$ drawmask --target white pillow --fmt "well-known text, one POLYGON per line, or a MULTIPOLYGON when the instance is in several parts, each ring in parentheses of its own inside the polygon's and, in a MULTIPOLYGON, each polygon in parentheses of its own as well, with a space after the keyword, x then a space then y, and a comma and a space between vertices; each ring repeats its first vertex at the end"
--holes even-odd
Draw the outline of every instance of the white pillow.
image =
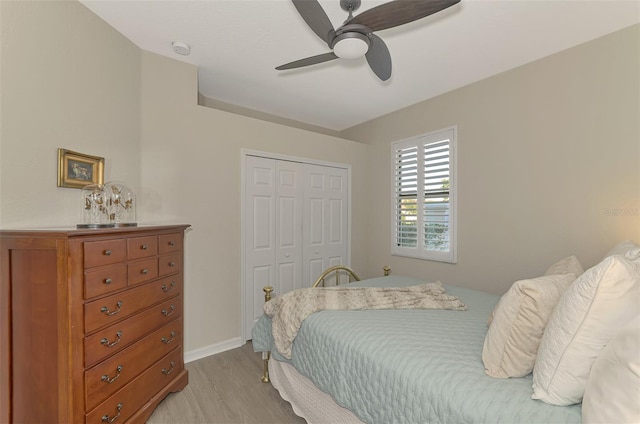
MULTIPOLYGON (((578 259, 574 256, 569 256, 558 261, 550 266, 547 270, 544 275, 570 274, 574 274, 576 278, 583 274, 583 269, 578 259)), ((487 322, 487 326, 490 327, 494 318, 495 313, 498 305, 496 305, 488 318, 487 322)))
POLYGON ((610 250, 605 257, 609 256, 618 255, 623 255, 632 260, 640 259, 640 245, 636 244, 630 240, 627 240, 619 243, 610 250))
POLYGON ((516 281, 507 292, 503 295, 494 311, 493 321, 487 333, 484 343, 482 357, 486 374, 496 378, 522 377, 529 374, 533 369, 539 344, 548 320, 554 308, 561 296, 575 279, 574 273, 561 275, 556 274, 532 279, 516 281))
POLYGON ((548 323, 541 341, 533 373, 533 398, 555 405, 568 405, 581 402, 591 367, 603 347, 610 342, 616 332, 637 314, 640 295, 640 262, 631 261, 620 255, 608 256, 599 264, 587 271, 569 287, 558 303, 548 323))
POLYGON ((587 424, 620 423, 640 423, 640 314, 618 333, 611 342, 604 348, 594 363, 586 387, 582 407, 582 423, 587 424))
POLYGON ((544 275, 569 274, 574 274, 576 278, 582 275, 584 271, 582 266, 576 256, 570 256, 560 260, 552 265, 548 268, 544 275))

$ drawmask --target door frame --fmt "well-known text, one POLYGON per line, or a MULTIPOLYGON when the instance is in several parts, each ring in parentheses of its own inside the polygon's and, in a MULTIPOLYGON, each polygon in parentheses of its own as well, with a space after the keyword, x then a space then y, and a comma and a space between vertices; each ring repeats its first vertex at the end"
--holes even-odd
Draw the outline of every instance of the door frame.
POLYGON ((246 311, 245 306, 247 285, 245 271, 245 231, 244 227, 245 219, 245 199, 246 157, 253 156, 276 160, 295 162, 343 169, 347 169, 348 187, 348 194, 347 198, 348 202, 347 221, 347 266, 350 266, 351 260, 351 215, 352 209, 351 205, 352 195, 351 189, 352 187, 351 168, 350 164, 339 163, 294 156, 250 149, 241 149, 241 201, 240 210, 241 250, 240 254, 241 262, 241 306, 240 310, 241 316, 241 340, 243 345, 250 338, 250 334, 246 334, 245 328, 246 324, 246 311))

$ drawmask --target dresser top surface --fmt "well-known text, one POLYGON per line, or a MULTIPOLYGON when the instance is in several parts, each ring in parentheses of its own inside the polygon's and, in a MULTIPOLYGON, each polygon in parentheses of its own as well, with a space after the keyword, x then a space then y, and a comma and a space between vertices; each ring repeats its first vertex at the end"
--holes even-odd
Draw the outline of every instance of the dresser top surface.
POLYGON ((156 225, 140 225, 133 227, 118 227, 93 229, 83 228, 76 228, 71 226, 65 227, 20 228, 10 229, 4 229, 0 230, 0 237, 21 236, 27 235, 35 237, 39 236, 44 237, 65 237, 88 236, 92 236, 120 234, 124 235, 131 234, 154 231, 183 231, 188 228, 191 224, 158 224, 156 225))

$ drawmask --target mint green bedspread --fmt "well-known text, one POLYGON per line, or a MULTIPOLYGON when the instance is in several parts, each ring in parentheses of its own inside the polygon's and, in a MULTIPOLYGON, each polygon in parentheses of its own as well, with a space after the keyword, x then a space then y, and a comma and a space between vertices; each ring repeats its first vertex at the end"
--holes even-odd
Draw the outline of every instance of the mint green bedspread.
MULTIPOLYGON (((459 297, 468 307, 468 311, 424 310, 324 311, 312 315, 304 321, 293 346, 292 364, 319 388, 331 395, 338 404, 354 412, 362 421, 372 424, 415 423, 528 423, 581 423, 581 405, 565 407, 552 406, 531 398, 532 378, 497 379, 485 375, 481 357, 487 318, 498 300, 498 296, 460 287, 446 286, 448 292, 459 297)), ((253 332, 254 351, 271 350, 269 320, 264 316, 255 326, 253 332)), ((364 280, 353 285, 364 286, 403 286, 419 284, 424 281, 408 277, 392 276, 364 280)), ((273 357, 279 360, 283 358, 274 352, 273 357)))

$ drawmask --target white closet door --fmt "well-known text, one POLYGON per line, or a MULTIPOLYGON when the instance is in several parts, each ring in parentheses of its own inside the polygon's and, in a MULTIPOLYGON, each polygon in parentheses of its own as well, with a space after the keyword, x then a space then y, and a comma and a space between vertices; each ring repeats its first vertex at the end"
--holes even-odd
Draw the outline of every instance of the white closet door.
POLYGON ((275 260, 276 256, 275 225, 275 196, 276 192, 275 185, 276 176, 274 160, 250 156, 246 156, 245 161, 245 192, 244 205, 245 211, 244 234, 245 267, 244 271, 245 285, 244 301, 245 309, 245 336, 249 337, 256 320, 263 314, 263 302, 262 287, 268 285, 275 285, 275 260))
POLYGON ((306 165, 305 170, 303 252, 303 281, 305 287, 309 287, 326 268, 337 265, 347 265, 348 238, 348 173, 347 169, 312 165, 306 165))
POLYGON ((303 222, 302 218, 303 204, 304 180, 303 164, 295 162, 281 161, 276 161, 276 209, 275 213, 276 219, 276 283, 274 287, 277 293, 283 293, 303 287, 302 280, 302 234, 303 222))
POLYGON ((244 214, 244 337, 251 338, 251 331, 256 321, 263 313, 264 293, 262 289, 267 285, 273 286, 276 296, 296 289, 310 286, 324 269, 332 265, 347 264, 348 240, 348 169, 307 164, 299 162, 273 159, 247 155, 244 162, 245 168, 243 208, 244 214))
POLYGON ((262 289, 267 285, 273 286, 276 294, 280 294, 303 287, 302 270, 302 220, 304 180, 303 164, 258 157, 248 156, 245 163, 245 243, 245 310, 247 314, 245 333, 249 336, 254 323, 263 313, 264 293, 262 289))

